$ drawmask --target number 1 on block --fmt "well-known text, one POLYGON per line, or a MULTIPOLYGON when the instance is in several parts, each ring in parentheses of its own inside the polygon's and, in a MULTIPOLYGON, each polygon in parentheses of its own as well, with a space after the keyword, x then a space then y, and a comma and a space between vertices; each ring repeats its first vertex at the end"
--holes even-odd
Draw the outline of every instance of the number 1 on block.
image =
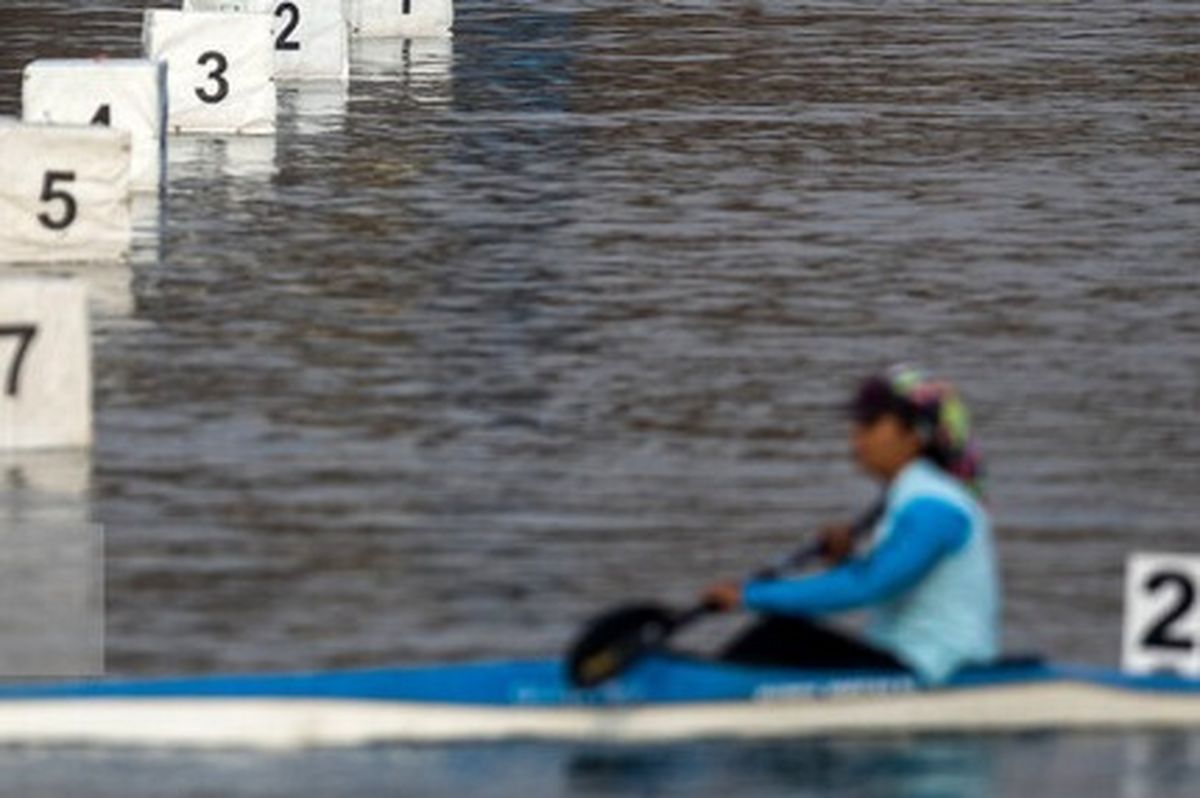
POLYGON ((1126 573, 1122 665, 1125 670, 1134 673, 1171 673, 1200 677, 1200 555, 1164 554, 1134 554, 1128 559, 1126 573))

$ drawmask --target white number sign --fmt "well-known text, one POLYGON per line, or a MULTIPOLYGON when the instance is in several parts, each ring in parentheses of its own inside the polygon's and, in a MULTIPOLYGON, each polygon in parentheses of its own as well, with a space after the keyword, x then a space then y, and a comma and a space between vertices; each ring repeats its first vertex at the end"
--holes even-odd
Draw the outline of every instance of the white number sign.
POLYGON ((207 13, 152 9, 145 11, 143 41, 146 57, 168 61, 169 127, 172 132, 190 133, 274 134, 276 121, 274 41, 271 15, 207 13))
POLYGON ((13 279, 0 280, 0 450, 75 448, 90 446, 92 439, 91 381, 91 356, 85 289, 79 281, 64 279, 13 279))
POLYGON ((1123 669, 1135 673, 1168 672, 1200 677, 1200 556, 1172 554, 1134 554, 1127 561, 1125 593, 1125 620, 1123 638, 1123 669))
POLYGON ((57 124, 100 125, 128 131, 131 137, 132 159, 130 186, 134 191, 158 191, 163 180, 165 164, 165 142, 167 109, 166 68, 164 63, 137 59, 50 60, 41 59, 26 65, 23 76, 23 117, 26 122, 57 124))
POLYGON ((442 37, 451 35, 454 17, 453 0, 343 0, 353 35, 360 37, 442 37))
POLYGON ((277 79, 347 79, 349 75, 349 29, 339 0, 184 0, 184 11, 253 13, 270 15, 274 20, 274 44, 277 79))
POLYGON ((132 236, 129 179, 131 145, 129 133, 100 126, 71 126, 22 124, 0 119, 0 237, 0 261, 99 261, 119 259, 129 251, 132 236))

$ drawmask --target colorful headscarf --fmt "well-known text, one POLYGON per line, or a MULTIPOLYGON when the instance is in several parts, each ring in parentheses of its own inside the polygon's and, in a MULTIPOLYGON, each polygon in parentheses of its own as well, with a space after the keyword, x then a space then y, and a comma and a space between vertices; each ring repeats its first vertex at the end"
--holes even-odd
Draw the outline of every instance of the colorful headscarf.
POLYGON ((919 369, 903 364, 898 364, 867 380, 859 390, 852 409, 855 416, 861 420, 869 420, 885 412, 897 412, 905 422, 909 423, 921 438, 925 447, 924 454, 978 495, 983 493, 983 471, 981 458, 971 434, 969 413, 957 390, 948 382, 932 379, 919 369))

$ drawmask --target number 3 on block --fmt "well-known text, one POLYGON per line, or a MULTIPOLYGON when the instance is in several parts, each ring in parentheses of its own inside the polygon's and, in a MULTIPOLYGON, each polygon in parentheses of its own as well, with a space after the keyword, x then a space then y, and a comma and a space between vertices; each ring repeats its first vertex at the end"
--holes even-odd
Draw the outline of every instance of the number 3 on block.
POLYGON ((168 121, 170 131, 177 133, 274 134, 276 111, 273 17, 267 14, 251 14, 149 9, 145 12, 143 38, 146 58, 167 61, 168 121))
POLYGON ((1167 672, 1200 677, 1200 597, 1200 555, 1156 554, 1134 554, 1129 558, 1126 569, 1124 630, 1123 637, 1123 669, 1135 673, 1167 672))
POLYGON ((203 102, 209 104, 219 103, 227 97, 229 92, 229 85, 226 75, 229 66, 227 57, 219 51, 210 50, 203 53, 197 61, 199 66, 211 69, 206 76, 207 80, 212 82, 212 86, 202 86, 195 89, 196 96, 203 102))

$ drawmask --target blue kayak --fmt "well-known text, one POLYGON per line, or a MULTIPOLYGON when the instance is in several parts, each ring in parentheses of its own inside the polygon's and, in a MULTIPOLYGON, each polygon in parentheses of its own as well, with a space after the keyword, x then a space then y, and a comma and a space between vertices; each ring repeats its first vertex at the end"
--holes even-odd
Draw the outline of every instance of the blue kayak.
POLYGON ((1021 662, 965 670, 943 686, 929 687, 906 675, 881 672, 825 672, 743 667, 666 655, 648 656, 620 678, 596 688, 581 690, 570 687, 557 660, 496 662, 300 673, 93 681, 0 687, 0 744, 99 744, 270 748, 398 742, 528 738, 639 742, 718 737, 765 737, 888 732, 979 732, 1005 730, 1135 727, 1200 727, 1200 681, 1170 676, 1133 676, 1106 669, 1021 662))

